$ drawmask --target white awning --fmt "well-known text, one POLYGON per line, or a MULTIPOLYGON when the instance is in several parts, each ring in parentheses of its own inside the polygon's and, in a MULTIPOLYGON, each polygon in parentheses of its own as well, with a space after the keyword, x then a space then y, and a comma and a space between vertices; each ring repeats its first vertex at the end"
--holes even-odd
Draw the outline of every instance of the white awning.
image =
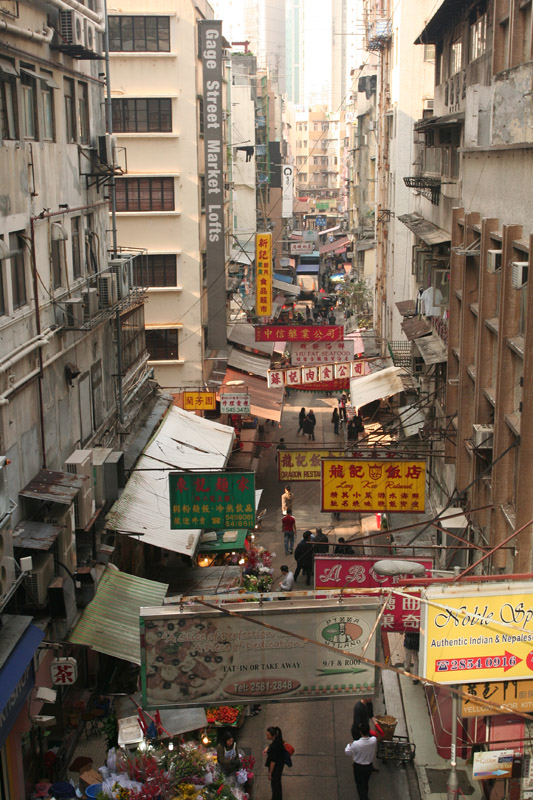
POLYGON ((241 350, 235 347, 229 349, 228 360, 228 366, 239 370, 266 378, 268 370, 270 367, 270 359, 241 350))
POLYGON ((401 377, 403 369, 398 367, 389 367, 379 371, 363 377, 353 378, 350 381, 350 389, 351 403, 354 407, 359 408, 369 403, 404 391, 404 386, 401 377))
POLYGON ((407 438, 418 434, 419 430, 423 427, 425 420, 424 415, 418 406, 412 405, 399 407, 399 413, 404 435, 407 438))
POLYGON ((122 495, 112 508, 106 520, 106 527, 141 539, 145 543, 190 556, 195 554, 201 530, 172 530, 170 526, 170 513, 168 475, 170 471, 185 469, 223 469, 231 452, 234 436, 233 428, 200 417, 172 405, 159 429, 144 450, 135 467, 122 495))
POLYGON ((229 342, 253 349, 271 355, 273 351, 274 346, 273 342, 256 342, 255 337, 255 326, 243 321, 237 322, 230 328, 228 328, 228 333, 227 337, 229 342))
POLYGON ((300 292, 300 287, 286 282, 275 279, 273 279, 273 288, 286 294, 290 295, 299 296, 300 292))
POLYGON ((240 248, 232 248, 230 252, 230 261, 241 264, 247 265, 249 266, 253 264, 254 260, 254 254, 245 252, 245 250, 239 247, 240 248))

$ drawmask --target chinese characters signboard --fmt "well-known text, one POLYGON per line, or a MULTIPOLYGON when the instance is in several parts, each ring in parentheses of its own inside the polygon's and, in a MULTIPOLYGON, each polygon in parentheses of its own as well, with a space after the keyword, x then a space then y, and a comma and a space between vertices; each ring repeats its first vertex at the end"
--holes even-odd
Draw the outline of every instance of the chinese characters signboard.
POLYGON ((321 459, 327 457, 335 457, 344 455, 344 451, 312 450, 283 450, 278 452, 278 479, 285 482, 292 481, 316 481, 320 480, 321 474, 321 459))
POLYGON ((250 395, 242 393, 221 393, 220 398, 220 407, 221 413, 238 414, 250 414, 250 395))
POLYGON ((341 342, 295 342, 291 344, 291 363, 294 365, 304 365, 321 363, 324 364, 331 364, 337 362, 346 362, 353 361, 354 357, 354 343, 351 339, 341 342))
POLYGON ((255 524, 255 473, 203 472, 188 473, 170 472, 169 477, 171 529, 216 529, 220 530, 253 528, 255 524))
POLYGON ((477 702, 478 698, 488 701, 496 705, 503 704, 517 711, 531 713, 533 709, 533 680, 508 680, 499 682, 470 683, 463 688, 464 692, 469 695, 469 699, 461 698, 461 716, 468 717, 488 716, 503 713, 477 702))
POLYGON ((392 461, 341 459, 326 459, 321 462, 322 474, 322 511, 409 512, 423 512, 425 505, 425 461, 392 461))
POLYGON ((437 682, 445 684, 533 679, 533 589, 531 583, 512 581, 504 590, 501 585, 492 584, 431 587, 426 590, 422 626, 426 634, 421 646, 421 675, 437 682))
MULTIPOLYGON (((318 600, 271 602, 262 607, 253 602, 234 606, 240 617, 231 617, 215 611, 208 612, 199 604, 184 607, 141 609, 141 658, 143 707, 193 706, 208 703, 252 703, 337 696, 372 696, 374 691, 375 668, 358 660, 367 641, 366 658, 375 659, 376 637, 372 632, 380 602, 366 597, 362 599, 345 598, 341 608, 330 601, 318 600), (294 632, 313 641, 347 651, 346 655, 294 638, 294 632), (253 623, 253 619, 268 621, 273 627, 268 629, 253 623)), ((224 607, 231 610, 232 604, 227 602, 224 607)))
POLYGON ((267 375, 268 386, 291 386, 308 385, 329 384, 333 390, 337 388, 349 388, 349 377, 358 377, 370 373, 370 367, 366 361, 357 361, 334 364, 311 365, 302 367, 297 366, 279 370, 268 370, 267 375), (341 382, 337 387, 332 384, 336 381, 341 382), (346 385, 341 383, 345 381, 346 385))
POLYGON ((314 249, 314 242, 301 242, 296 242, 290 243, 290 251, 291 255, 298 254, 304 254, 309 255, 313 253, 314 249))
POLYGON ((65 657, 63 658, 58 658, 53 660, 50 667, 51 673, 51 681, 53 685, 62 686, 73 685, 77 679, 77 662, 75 658, 69 657, 65 657))
POLYGON ((272 233, 260 233, 256 235, 256 315, 268 317, 272 315, 272 233))
POLYGON ((186 411, 200 410, 214 410, 216 407, 216 394, 213 392, 183 392, 183 406, 186 411))
POLYGON ((343 326, 339 326, 287 325, 282 326, 270 325, 255 326, 255 341, 281 341, 285 342, 296 341, 306 342, 325 341, 343 341, 344 337, 344 330, 343 326))
MULTIPOLYGON (((379 575, 374 571, 373 566, 380 558, 365 557, 333 556, 317 555, 314 560, 315 574, 315 586, 317 590, 321 588, 344 588, 351 589, 388 587, 396 585, 401 576, 387 576, 379 575)), ((420 595, 419 591, 409 589, 409 593, 401 594, 392 594, 388 600, 386 609, 381 619, 381 629, 389 632, 397 632, 409 630, 418 631, 420 627, 420 595)), ((433 564, 431 559, 410 559, 411 562, 420 563, 425 567, 427 577, 431 576, 433 564)))

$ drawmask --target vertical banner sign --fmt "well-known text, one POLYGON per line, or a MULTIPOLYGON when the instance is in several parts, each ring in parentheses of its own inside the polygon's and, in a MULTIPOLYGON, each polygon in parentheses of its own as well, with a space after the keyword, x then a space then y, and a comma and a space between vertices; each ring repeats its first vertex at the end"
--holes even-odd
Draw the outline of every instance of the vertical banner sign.
POLYGON ((285 165, 282 169, 282 218, 291 218, 293 214, 293 196, 294 188, 293 166, 289 165, 285 165))
POLYGON ((204 126, 205 176, 206 250, 206 270, 208 311, 207 318, 207 343, 209 348, 218 349, 226 346, 226 302, 224 212, 223 130, 222 121, 223 116, 222 21, 198 21, 203 78, 204 126))
POLYGON ((272 313, 272 233, 258 233, 256 236, 256 316, 270 317, 272 313))

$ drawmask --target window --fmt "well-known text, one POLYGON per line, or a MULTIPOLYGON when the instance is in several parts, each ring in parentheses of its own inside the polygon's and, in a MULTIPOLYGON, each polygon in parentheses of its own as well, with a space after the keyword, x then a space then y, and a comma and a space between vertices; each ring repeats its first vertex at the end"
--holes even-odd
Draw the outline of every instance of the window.
POLYGON ((201 251, 202 273, 202 285, 205 287, 207 284, 207 256, 205 251, 201 251))
POLYGON ((64 244, 62 240, 52 239, 51 246, 51 256, 52 278, 53 289, 59 289, 63 284, 63 252, 64 244))
POLYGON ((522 61, 529 61, 531 58, 531 40, 532 42, 531 29, 532 5, 531 0, 528 2, 520 5, 520 28, 522 31, 522 61))
POLYGON ((6 315, 6 307, 4 285, 4 262, 0 259, 0 316, 6 315))
POLYGON ((17 123, 17 112, 16 89, 15 77, 1 75, 0 73, 0 137, 3 139, 14 139, 18 138, 17 123))
POLYGON ((73 276, 75 279, 81 277, 81 265, 80 242, 80 217, 73 217, 71 220, 71 234, 72 256, 72 266, 73 276))
POLYGON ((174 190, 174 178, 121 178, 116 180, 116 202, 118 211, 169 211, 175 209, 174 190))
POLYGON ((155 99, 135 98, 130 99, 112 99, 113 123, 113 131, 118 133, 139 132, 172 132, 171 98, 155 99))
POLYGON ((451 43, 450 50, 450 76, 453 76, 461 70, 462 48, 462 43, 460 39, 459 39, 451 43))
POLYGON ((484 13, 471 22, 469 33, 469 61, 473 61, 482 55, 487 50, 487 14, 484 13))
POLYGON ((75 106, 74 81, 65 77, 64 83, 65 122, 66 138, 66 142, 76 142, 76 123, 75 106))
POLYGON ((178 360, 178 329, 162 329, 160 330, 146 330, 146 345, 149 355, 150 360, 155 361, 178 360))
POLYGON ((86 83, 78 83, 78 92, 77 96, 78 106, 78 125, 79 141, 85 144, 89 144, 89 110, 88 87, 86 83))
POLYGON ((42 136, 43 140, 54 141, 54 106, 53 89, 45 81, 41 81, 41 94, 42 132, 42 136))
POLYGON ((435 62, 435 44, 424 44, 424 62, 435 62))
POLYGON ((141 305, 121 315, 120 319, 121 331, 122 359, 123 370, 126 371, 132 367, 144 353, 146 348, 145 343, 144 316, 144 306, 141 305))
POLYGON ((97 238, 94 229, 94 215, 91 213, 84 215, 84 237, 85 267, 87 273, 94 273, 98 272, 98 265, 97 238))
POLYGON ((9 237, 9 244, 12 255, 10 259, 11 263, 11 277, 13 305, 13 309, 18 309, 27 303, 26 283, 25 272, 24 256, 22 248, 23 242, 18 233, 11 233, 9 237))
POLYGON ((205 130, 204 106, 203 97, 198 97, 198 117, 199 135, 203 137, 205 130))
POLYGON ((177 256, 174 254, 155 254, 146 256, 142 263, 136 263, 134 266, 134 275, 135 285, 139 286, 154 287, 164 286, 175 287, 177 284, 177 256))
POLYGON ((168 16, 113 16, 108 17, 109 24, 110 52, 170 52, 170 20, 168 16))
POLYGON ((205 178, 204 174, 199 176, 200 188, 200 208, 202 212, 205 212, 205 200, 206 196, 205 189, 205 178))
POLYGON ((22 101, 23 111, 23 134, 24 138, 33 139, 37 139, 36 86, 36 82, 35 78, 21 70, 22 101))

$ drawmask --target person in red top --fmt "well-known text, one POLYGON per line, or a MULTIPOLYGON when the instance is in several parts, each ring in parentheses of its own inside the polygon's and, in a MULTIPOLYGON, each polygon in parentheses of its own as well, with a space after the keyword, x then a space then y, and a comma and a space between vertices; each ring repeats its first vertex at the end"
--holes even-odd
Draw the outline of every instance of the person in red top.
POLYGON ((282 530, 284 537, 285 554, 288 555, 293 553, 296 530, 296 523, 294 518, 291 513, 287 512, 282 518, 282 530))

